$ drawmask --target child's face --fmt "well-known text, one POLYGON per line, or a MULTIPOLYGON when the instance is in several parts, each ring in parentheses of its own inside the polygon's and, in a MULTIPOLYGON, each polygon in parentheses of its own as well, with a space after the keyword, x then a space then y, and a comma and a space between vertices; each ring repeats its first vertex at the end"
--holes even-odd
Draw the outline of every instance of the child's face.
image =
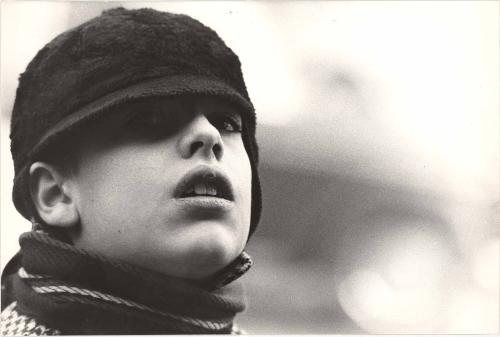
POLYGON ((76 172, 70 178, 76 192, 75 199, 81 225, 73 240, 75 246, 94 251, 109 257, 175 276, 194 278, 208 276, 229 263, 243 250, 249 233, 251 205, 251 166, 241 138, 241 117, 233 105, 215 98, 157 98, 144 102, 131 104, 124 109, 126 116, 130 111, 135 117, 121 117, 96 125, 85 135, 78 155, 76 172))

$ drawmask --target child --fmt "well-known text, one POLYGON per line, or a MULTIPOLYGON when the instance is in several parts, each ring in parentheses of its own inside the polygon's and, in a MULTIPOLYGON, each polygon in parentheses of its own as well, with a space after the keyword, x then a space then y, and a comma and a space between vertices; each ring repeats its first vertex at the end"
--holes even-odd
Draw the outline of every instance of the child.
POLYGON ((251 261, 244 249, 260 218, 261 200, 258 176, 254 110, 244 83, 238 58, 213 31, 190 17, 147 9, 131 10, 116 8, 60 35, 38 52, 21 77, 12 114, 11 135, 15 173, 13 200, 18 211, 33 223, 33 230, 20 236, 21 251, 6 267, 2 276, 2 331, 3 335, 237 333, 233 318, 245 308, 241 285, 234 280, 250 268, 251 261))

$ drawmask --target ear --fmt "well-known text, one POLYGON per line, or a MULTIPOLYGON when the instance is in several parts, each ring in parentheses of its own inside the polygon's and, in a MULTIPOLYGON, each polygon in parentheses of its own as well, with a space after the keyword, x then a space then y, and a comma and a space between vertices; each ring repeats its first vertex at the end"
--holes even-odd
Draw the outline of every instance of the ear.
POLYGON ((34 162, 30 168, 30 193, 35 206, 42 220, 49 225, 61 227, 71 227, 77 225, 79 221, 79 214, 75 202, 75 190, 69 177, 64 175, 61 170, 52 165, 42 162, 34 162))

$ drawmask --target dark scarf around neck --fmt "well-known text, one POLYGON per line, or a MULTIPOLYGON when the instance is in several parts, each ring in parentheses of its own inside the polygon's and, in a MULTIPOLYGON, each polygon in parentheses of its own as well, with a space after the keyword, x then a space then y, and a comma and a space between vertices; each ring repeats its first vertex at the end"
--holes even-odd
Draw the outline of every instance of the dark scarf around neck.
POLYGON ((251 267, 251 258, 244 252, 228 266, 203 282, 198 284, 107 259, 54 239, 43 233, 27 232, 20 237, 22 260, 22 266, 12 280, 14 297, 20 309, 47 326, 56 328, 64 334, 131 334, 230 333, 235 315, 244 310, 246 305, 241 284, 234 281, 251 267))

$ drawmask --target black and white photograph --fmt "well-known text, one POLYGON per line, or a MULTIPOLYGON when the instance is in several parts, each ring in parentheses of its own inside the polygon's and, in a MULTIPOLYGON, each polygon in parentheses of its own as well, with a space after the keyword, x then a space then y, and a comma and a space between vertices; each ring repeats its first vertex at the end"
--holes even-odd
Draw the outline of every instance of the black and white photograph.
POLYGON ((7 1, 0 1, 0 111, 1 336, 65 335, 285 334, 500 334, 500 161, 499 148, 500 38, 499 1, 7 1))

